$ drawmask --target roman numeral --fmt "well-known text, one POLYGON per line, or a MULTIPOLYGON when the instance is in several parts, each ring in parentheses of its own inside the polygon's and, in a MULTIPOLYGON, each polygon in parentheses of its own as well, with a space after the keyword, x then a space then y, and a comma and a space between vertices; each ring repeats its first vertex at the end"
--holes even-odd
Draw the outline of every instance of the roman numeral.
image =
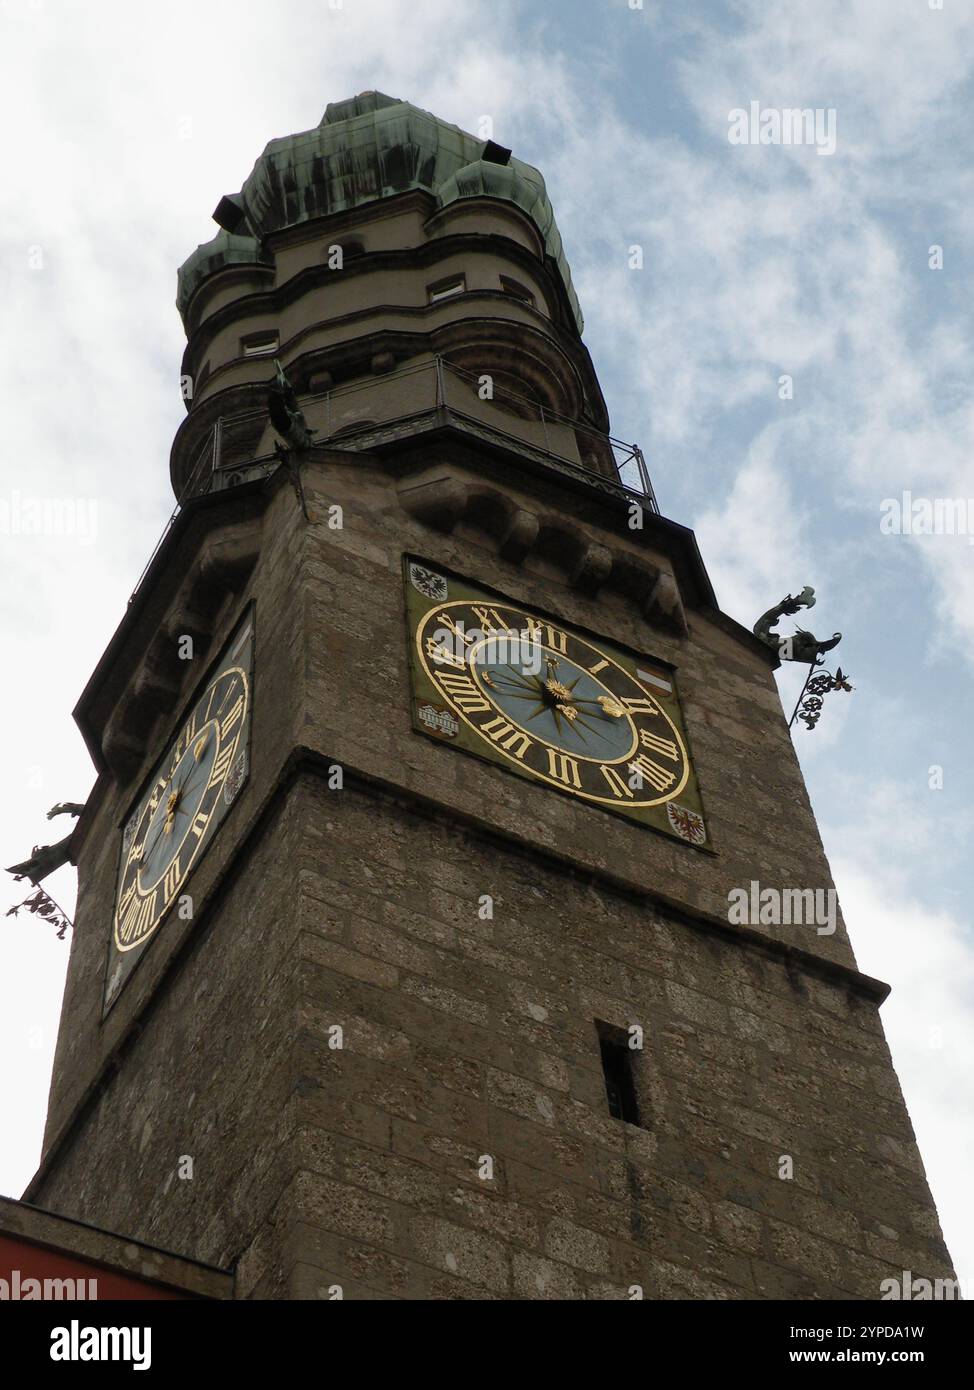
POLYGON ((465 661, 462 656, 452 651, 442 642, 438 642, 433 638, 426 638, 426 652, 429 659, 436 664, 444 664, 461 670, 465 670, 465 661))
POLYGON ((645 755, 641 755, 629 765, 640 779, 637 785, 642 786, 642 779, 648 780, 657 792, 664 792, 676 781, 675 774, 664 769, 650 759, 645 755))
POLYGON ((647 714, 656 715, 660 714, 660 710, 657 704, 650 697, 633 699, 623 697, 622 702, 628 712, 632 714, 647 714))
POLYGON ((495 607, 484 607, 473 605, 473 610, 481 624, 482 630, 486 633, 497 631, 507 632, 511 625, 505 621, 495 607))
POLYGON ((225 778, 235 751, 235 744, 231 744, 221 750, 215 760, 209 781, 208 787, 218 784, 225 778))
POLYGON ((633 799, 634 793, 616 769, 610 765, 601 765, 600 769, 614 795, 621 799, 633 799))
POLYGON ((544 645, 556 651, 560 654, 565 655, 567 648, 567 635, 559 630, 550 625, 544 624, 544 645))
POLYGON ((139 899, 131 900, 119 919, 118 932, 119 937, 124 941, 128 940, 129 928, 130 922, 135 918, 138 913, 139 907, 139 899))
POLYGON ((546 748, 550 775, 567 785, 580 789, 579 765, 576 760, 552 748, 546 748))
POLYGON ((444 611, 436 614, 436 620, 444 625, 448 630, 452 632, 457 639, 468 645, 476 640, 466 633, 456 623, 448 612, 444 611))
POLYGON ((590 674, 594 675, 609 666, 610 663, 605 659, 601 659, 600 661, 590 668, 589 667, 590 674))
POLYGON ((154 916, 156 895, 156 889, 151 894, 143 899, 134 899, 120 925, 119 936, 122 942, 126 944, 141 937, 147 929, 154 916))
POLYGON ((202 812, 197 812, 190 828, 192 833, 198 840, 202 838, 206 830, 209 819, 209 814, 202 812))
POLYGON ((181 868, 178 854, 168 868, 164 880, 164 897, 167 902, 172 897, 176 890, 181 878, 181 868))
POLYGON ((679 761, 679 754, 676 743, 671 740, 661 737, 640 729, 640 740, 642 745, 666 757, 675 762, 679 761))
POLYGON ((517 759, 523 760, 525 754, 532 746, 532 742, 528 737, 499 716, 492 720, 479 726, 479 731, 489 737, 502 748, 513 753, 517 759))
POLYGON ((242 718, 244 698, 242 693, 223 720, 220 726, 220 733, 221 741, 226 738, 229 731, 242 718))
POLYGON ((157 890, 153 890, 151 894, 146 897, 135 923, 135 927, 133 935, 134 939, 139 939, 144 935, 151 925, 156 915, 156 900, 157 890))
POLYGON ((136 885, 134 880, 125 891, 120 898, 117 910, 117 916, 124 916, 128 909, 130 903, 135 892, 136 885))
POLYGON ((474 682, 469 676, 447 672, 436 672, 435 678, 443 690, 464 713, 485 712, 492 708, 488 701, 483 698, 474 682))

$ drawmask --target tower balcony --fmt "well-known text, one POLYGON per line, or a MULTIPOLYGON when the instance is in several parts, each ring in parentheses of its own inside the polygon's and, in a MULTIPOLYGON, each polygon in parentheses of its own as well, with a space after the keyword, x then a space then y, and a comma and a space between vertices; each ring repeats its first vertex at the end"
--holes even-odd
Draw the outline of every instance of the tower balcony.
MULTIPOLYGON (((635 444, 624 443, 580 420, 561 415, 533 399, 450 364, 437 356, 396 370, 300 397, 300 404, 315 439, 313 448, 339 449, 348 452, 381 452, 385 446, 445 428, 503 449, 605 491, 631 498, 651 512, 659 511, 642 452, 635 444)), ((197 446, 189 466, 179 502, 262 478, 279 466, 275 434, 266 409, 256 408, 218 417, 197 446)))

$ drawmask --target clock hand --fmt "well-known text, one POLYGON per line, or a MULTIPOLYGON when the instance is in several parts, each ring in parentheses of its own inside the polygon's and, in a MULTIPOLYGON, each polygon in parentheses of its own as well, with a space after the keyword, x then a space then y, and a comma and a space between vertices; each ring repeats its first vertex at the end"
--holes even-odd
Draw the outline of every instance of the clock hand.
POLYGON ((619 718, 625 716, 625 710, 621 703, 612 696, 600 696, 595 698, 581 697, 573 697, 573 704, 578 705, 598 705, 604 714, 613 718, 619 718))
MULTIPOLYGON (((192 778, 198 767, 209 744, 211 734, 208 732, 197 740, 193 748, 194 764, 190 764, 188 770, 180 781, 176 783, 173 789, 173 794, 180 799, 190 791, 195 784, 192 778)), ((173 778, 186 760, 187 749, 173 773, 173 778)), ((173 806, 172 813, 177 809, 173 806)))
MULTIPOLYGON (((151 856, 163 835, 170 834, 182 793, 182 787, 178 785, 169 793, 166 815, 162 818, 149 846, 144 848, 140 860, 140 866, 144 866, 147 861, 151 856)), ((178 768, 178 763, 166 784, 167 789, 172 787, 173 778, 178 768)))
MULTIPOLYGON (((177 800, 173 804, 167 814, 162 820, 148 847, 144 844, 139 860, 140 867, 144 867, 154 852, 164 835, 171 834, 173 825, 177 816, 189 813, 180 808, 177 800)), ((178 787, 171 796, 178 798, 182 789, 178 787)))
MULTIPOLYGON (((171 830, 171 825, 177 816, 189 814, 181 807, 181 802, 193 792, 199 781, 193 774, 201 770, 199 764, 209 742, 209 734, 197 742, 194 749, 196 763, 191 766, 184 779, 175 785, 173 795, 170 799, 172 803, 167 820, 171 830)), ((208 776, 208 769, 202 769, 203 776, 208 776)))
POLYGON ((156 805, 158 807, 161 803, 170 787, 178 765, 172 766, 167 776, 166 781, 163 787, 162 792, 156 805))
MULTIPOLYGON (((168 774, 164 792, 171 786, 176 775, 188 752, 188 746, 171 766, 168 774)), ((193 750, 197 763, 202 757, 210 738, 210 732, 208 731, 197 740, 193 750)))
POLYGON ((189 795, 198 784, 196 779, 187 778, 186 782, 180 785, 178 789, 181 799, 185 796, 189 795))
POLYGON ((504 681, 518 689, 529 690, 536 692, 540 690, 541 684, 539 677, 534 675, 529 677, 509 665, 503 668, 498 668, 494 673, 494 679, 504 681), (511 674, 507 675, 500 674, 502 669, 511 674))
POLYGON ((151 856, 162 835, 166 821, 164 816, 149 846, 143 842, 142 853, 139 861, 140 866, 144 866, 147 861, 151 856))
POLYGON ((610 696, 600 696, 597 701, 601 706, 605 714, 613 718, 620 718, 625 716, 625 707, 617 700, 610 696))
MULTIPOLYGON (((598 706, 601 713, 608 714, 612 712, 595 699, 575 696, 574 691, 581 678, 581 674, 568 684, 558 681, 556 675, 559 664, 557 658, 549 655, 546 659, 547 680, 543 680, 538 676, 525 677, 523 673, 509 665, 494 670, 492 683, 506 698, 532 702, 536 707, 527 717, 529 723, 547 711, 552 713, 558 734, 563 732, 562 719, 583 743, 587 741, 581 731, 582 727, 597 735, 600 731, 597 726, 589 723, 579 706, 598 706)), ((610 702, 621 714, 625 711, 614 701, 610 702)))

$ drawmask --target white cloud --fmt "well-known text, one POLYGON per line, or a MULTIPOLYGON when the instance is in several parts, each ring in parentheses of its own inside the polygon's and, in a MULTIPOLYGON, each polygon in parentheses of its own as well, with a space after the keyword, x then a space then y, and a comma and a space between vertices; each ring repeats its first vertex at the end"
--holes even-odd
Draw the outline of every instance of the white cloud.
MULTIPOLYGON (((805 513, 776 458, 786 426, 768 426, 753 442, 725 501, 699 515, 695 530, 724 609, 749 626, 787 593, 797 594, 803 589, 815 567, 808 548, 805 513)), ((803 611, 795 619, 796 625, 814 627, 814 610, 803 611)), ((791 633, 787 618, 777 628, 782 636, 791 633)))
MULTIPOLYGON (((926 177, 933 147, 951 148, 952 97, 974 71, 974 13, 938 12, 902 0, 770 10, 741 0, 736 27, 705 38, 680 65, 683 90, 706 136, 703 146, 642 128, 620 111, 581 109, 567 123, 546 167, 565 225, 586 224, 589 235, 572 263, 593 346, 620 376, 616 399, 639 424, 664 498, 677 461, 687 499, 739 490, 736 473, 752 464, 726 450, 742 411, 776 412, 783 424, 774 459, 783 487, 807 479, 878 533, 879 502, 906 489, 931 498, 974 496, 974 413, 969 403, 974 357, 966 316, 967 290, 946 292, 963 272, 963 243, 950 242, 944 271, 927 268, 927 245, 945 236, 937 224, 942 193, 964 174, 956 158, 932 185, 926 177), (826 159, 803 147, 731 148, 726 141, 726 111, 753 97, 767 104, 833 104, 855 131, 855 146, 826 159), (889 214, 908 190, 921 225, 889 214), (777 400, 780 375, 794 377, 794 402, 777 400), (627 268, 628 247, 643 247, 644 270, 627 268), (589 149, 612 150, 613 157, 592 166, 583 155, 589 149), (904 89, 891 87, 890 63, 904 77, 904 89)), ((974 665, 974 566, 967 540, 897 540, 872 555, 879 574, 910 559, 933 594, 938 623, 924 639, 974 665)))

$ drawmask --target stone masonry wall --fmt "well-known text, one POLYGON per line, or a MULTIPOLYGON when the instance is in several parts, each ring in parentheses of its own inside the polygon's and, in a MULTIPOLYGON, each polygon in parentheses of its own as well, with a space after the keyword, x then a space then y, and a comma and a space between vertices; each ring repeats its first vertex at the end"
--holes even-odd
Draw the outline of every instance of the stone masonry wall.
POLYGON ((308 774, 298 781, 195 952, 184 962, 132 1049, 45 1183, 43 1203, 80 1218, 110 1215, 115 1228, 218 1265, 239 1259, 237 1297, 326 1298, 337 1284, 346 1298, 626 1298, 637 1284, 646 1298, 878 1298, 881 1280, 908 1268, 927 1277, 950 1277, 949 1264, 874 1005, 812 974, 799 978, 783 964, 537 859, 413 810, 380 793, 308 774), (644 1049, 634 1057, 641 1126, 608 1115, 595 1022, 644 1027, 644 1049), (194 1157, 193 1180, 174 1176, 184 1154, 194 1157), (291 891, 283 891, 279 867, 286 857, 292 864, 291 891), (478 915, 483 893, 493 896, 493 919, 478 915), (784 1155, 793 1158, 793 1178, 778 1177, 784 1155), (493 1160, 493 1178, 480 1177, 485 1155, 493 1160))
MULTIPOLYGON (((722 629, 702 610, 690 612, 690 637, 681 639, 648 624, 633 601, 608 587, 592 598, 571 587, 564 572, 538 554, 516 564, 500 556, 496 542, 469 526, 444 535, 410 517, 400 505, 393 477, 364 458, 335 458, 331 464, 306 468, 306 487, 319 522, 308 529, 299 582, 304 611, 305 671, 302 741, 319 752, 413 791, 433 796, 448 810, 570 855, 581 869, 605 871, 726 920, 729 891, 757 879, 762 885, 829 890, 833 884, 767 657, 722 629), (715 855, 710 855, 523 779, 412 732, 401 557, 412 552, 523 604, 674 666, 715 855), (334 503, 343 508, 340 530, 322 523, 334 503)), ((847 965, 856 965, 840 914, 835 935, 817 935, 813 926, 756 926, 758 930, 847 965)), ((567 516, 577 535, 637 555, 647 551, 627 528, 625 511, 616 515, 612 532, 591 507, 585 517, 567 516)), ((505 487, 512 504, 534 509, 554 522, 578 500, 563 497, 557 485, 533 495, 526 482, 505 487)), ((444 451, 444 468, 463 473, 444 451)))
POLYGON ((299 805, 282 802, 251 858, 245 859, 210 926, 201 926, 192 950, 162 988, 117 1068, 109 1070, 97 1101, 77 1122, 33 1200, 60 1213, 94 1223, 196 1259, 227 1267, 249 1243, 289 1180, 294 1124, 292 1108, 296 941, 301 925, 287 904, 282 870, 299 851, 304 836, 299 805), (192 1177, 179 1176, 181 1159, 192 1158, 192 1177))
MULTIPOLYGON (((754 879, 780 888, 833 886, 767 660, 702 610, 691 611, 687 640, 653 629, 618 591, 587 597, 574 590, 546 550, 516 566, 475 526, 437 533, 402 510, 391 470, 366 456, 333 456, 304 470, 314 521, 304 524, 289 486, 269 493, 261 555, 249 585, 222 620, 227 631, 242 603, 257 601, 252 777, 192 880, 199 921, 165 925, 104 1024, 99 1015, 120 823, 136 787, 111 787, 95 813, 79 866, 79 916, 52 1091, 48 1146, 65 1132, 30 1200, 213 1264, 238 1260, 237 1297, 326 1297, 336 1283, 348 1298, 627 1297, 635 1284, 650 1298, 878 1297, 881 1280, 901 1272, 949 1277, 949 1263, 875 1005, 852 988, 681 916, 658 897, 726 921, 728 890, 754 879), (674 664, 716 855, 701 853, 412 732, 401 567, 409 550, 532 607, 674 664), (608 1115, 595 1020, 646 1032, 636 1064, 640 1127, 608 1115), (175 1175, 181 1155, 193 1157, 193 1179, 175 1175), (344 510, 341 530, 324 521, 334 503, 344 510), (328 766, 344 768, 343 787, 328 786, 328 766), (493 898, 493 918, 477 915, 483 894, 493 898), (778 1177, 782 1156, 793 1159, 793 1177, 778 1177), (97 1102, 78 1109, 93 1084, 97 1102)), ((842 922, 833 937, 806 927, 767 927, 764 934, 848 968, 855 961, 842 922)), ((639 548, 592 515, 569 519, 595 542, 639 548)), ((568 501, 525 484, 515 501, 564 517, 568 501)))
POLYGON ((783 965, 535 860, 363 792, 308 779, 297 794, 307 835, 301 861, 300 1012, 295 1103, 305 1146, 291 1190, 280 1201, 291 1222, 286 1274, 291 1297, 323 1297, 337 1283, 348 1297, 625 1298, 636 1283, 648 1298, 878 1298, 880 1281, 905 1269, 948 1278, 950 1267, 874 1004, 819 978, 790 976, 783 965), (645 1047, 636 1057, 640 1128, 608 1115, 595 1020, 645 1029, 645 1047), (493 895, 493 920, 478 915, 481 894, 493 895), (793 1179, 778 1177, 782 1155, 793 1158, 793 1179), (493 1179, 479 1176, 484 1155, 493 1158, 493 1179), (328 1045, 335 1024, 343 1028, 343 1048, 328 1045))

